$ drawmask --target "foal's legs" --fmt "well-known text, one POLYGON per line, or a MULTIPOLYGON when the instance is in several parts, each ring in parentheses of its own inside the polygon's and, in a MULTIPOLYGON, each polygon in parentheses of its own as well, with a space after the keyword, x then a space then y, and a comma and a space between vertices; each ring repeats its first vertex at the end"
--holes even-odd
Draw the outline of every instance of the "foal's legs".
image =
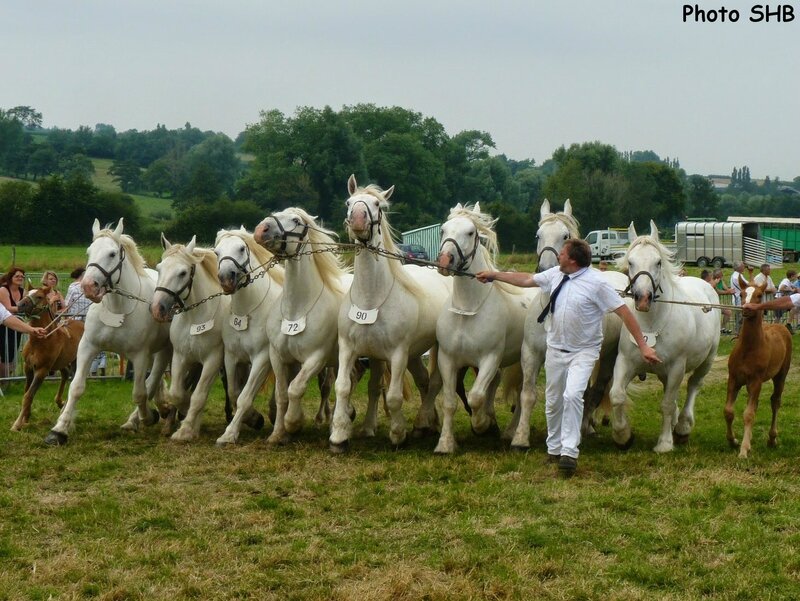
POLYGON ((773 379, 773 393, 771 397, 772 416, 772 420, 769 432, 768 446, 773 447, 777 446, 777 437, 778 433, 777 426, 777 417, 778 411, 781 405, 781 400, 787 374, 787 371, 780 371, 773 379))
POLYGON ((744 426, 744 433, 739 455, 740 458, 747 458, 749 452, 751 448, 752 430, 758 405, 759 397, 762 385, 762 382, 757 380, 752 380, 747 384, 748 398, 748 402, 743 416, 744 426))
POLYGON ((726 422, 726 436, 729 444, 732 448, 736 448, 739 443, 733 431, 733 424, 735 416, 735 402, 743 384, 737 381, 735 374, 729 374, 727 386, 727 398, 724 410, 724 414, 726 422))
MULTIPOLYGON (((32 374, 30 384, 26 385, 26 389, 23 396, 23 400, 20 414, 10 429, 13 431, 20 431, 28 422, 30 418, 32 402, 37 392, 47 375, 48 371, 45 367, 37 370, 30 369, 32 374)), ((26 365, 26 380, 27 382, 29 368, 26 365)))
POLYGON ((79 344, 77 356, 77 365, 75 374, 69 388, 67 403, 63 408, 56 423, 45 439, 46 444, 53 445, 59 445, 66 444, 69 432, 74 425, 76 404, 85 391, 86 378, 93 358, 98 354, 100 349, 84 336, 79 344))

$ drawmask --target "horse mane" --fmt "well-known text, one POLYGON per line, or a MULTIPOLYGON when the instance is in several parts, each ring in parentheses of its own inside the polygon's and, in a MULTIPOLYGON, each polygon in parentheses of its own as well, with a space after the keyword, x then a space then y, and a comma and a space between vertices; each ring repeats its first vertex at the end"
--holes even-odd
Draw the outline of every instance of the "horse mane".
MULTIPOLYGON (((448 221, 458 217, 466 218, 473 222, 478 232, 481 242, 477 252, 481 254, 490 270, 497 270, 496 260, 499 250, 497 235, 494 229, 497 220, 487 213, 476 210, 473 205, 466 204, 460 207, 455 207, 451 209, 447 219, 448 221)), ((522 288, 496 280, 494 284, 509 294, 521 295, 525 292, 522 288)))
MULTIPOLYGON (((126 256, 138 275, 142 276, 146 276, 145 268, 147 267, 146 262, 139 251, 136 242, 129 236, 125 234, 121 234, 118 241, 121 246, 125 250, 126 256)), ((93 237, 93 241, 101 237, 107 237, 117 242, 113 230, 107 227, 101 230, 93 237)))
MULTIPOLYGON (((358 187, 352 196, 362 193, 370 195, 379 199, 381 204, 382 217, 380 227, 383 248, 387 251, 398 255, 400 254, 395 241, 397 234, 396 230, 392 227, 388 220, 388 216, 390 204, 383 196, 383 189, 375 184, 371 184, 364 187, 358 187)), ((417 298, 423 298, 424 293, 417 282, 403 269, 402 263, 398 260, 391 259, 388 263, 390 271, 395 280, 399 283, 417 298)))
MULTIPOLYGON (((328 288, 340 293, 344 293, 341 280, 341 275, 350 271, 338 254, 331 252, 321 252, 311 255, 324 284, 328 288)), ((334 248, 337 242, 334 238, 335 232, 319 226, 316 222, 316 218, 301 208, 297 207, 290 207, 284 210, 298 216, 305 225, 309 226, 307 236, 312 250, 318 250, 324 248, 334 248)))
POLYGON ((163 258, 179 255, 186 257, 191 262, 201 267, 213 280, 217 281, 218 271, 218 266, 217 257, 213 250, 196 246, 190 254, 187 250, 186 245, 180 244, 174 244, 164 251, 163 258))
MULTIPOLYGON (((230 230, 222 229, 218 231, 214 244, 215 248, 225 237, 237 237, 244 241, 256 262, 251 268, 257 268, 257 265, 264 265, 270 261, 274 256, 270 251, 256 242, 252 233, 242 227, 239 229, 232 229, 230 230)), ((285 275, 282 265, 274 265, 268 270, 268 274, 271 279, 282 286, 284 285, 285 275)))
POLYGON ((682 264, 678 263, 675 258, 675 254, 658 241, 648 235, 643 235, 637 237, 630 245, 624 256, 617 260, 617 268, 624 273, 628 273, 630 278, 634 274, 630 274, 628 258, 631 251, 640 246, 651 246, 656 249, 660 256, 662 264, 662 273, 671 285, 677 284, 680 280, 680 272, 682 268, 682 264))
POLYGON ((541 218, 538 225, 541 226, 553 222, 561 222, 568 230, 571 238, 580 238, 579 223, 573 216, 562 213, 550 213, 541 218))

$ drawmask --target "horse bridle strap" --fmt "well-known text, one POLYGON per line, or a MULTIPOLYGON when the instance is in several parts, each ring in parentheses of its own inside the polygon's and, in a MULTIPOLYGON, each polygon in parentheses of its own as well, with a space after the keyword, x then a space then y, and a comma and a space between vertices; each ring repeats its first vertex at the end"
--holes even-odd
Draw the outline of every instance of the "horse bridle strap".
POLYGON ((249 274, 252 270, 250 265, 251 259, 251 254, 250 249, 246 244, 245 246, 247 257, 244 263, 239 263, 236 258, 228 255, 219 258, 218 263, 219 267, 224 260, 229 260, 235 265, 236 269, 244 275, 244 281, 237 283, 237 290, 248 286, 253 281, 249 274))
MULTIPOLYGON (((363 240, 357 237, 356 239, 366 247, 372 239, 374 226, 378 225, 378 234, 382 233, 380 229, 382 218, 382 210, 378 208, 378 216, 377 221, 373 216, 368 203, 363 200, 359 200, 353 204, 363 203, 369 217, 369 236, 367 240, 363 240)), ((345 219, 345 223, 349 228, 350 224, 349 217, 345 219)))
POLYGON ((154 291, 161 291, 166 293, 173 297, 175 301, 173 304, 177 303, 181 309, 185 309, 185 302, 191 293, 196 266, 197 265, 192 265, 189 276, 189 280, 181 289, 176 292, 168 288, 157 286, 154 291), (185 297, 180 297, 185 291, 186 293, 185 297))
POLYGON ((446 238, 441 242, 439 252, 441 253, 445 243, 449 241, 453 243, 459 255, 459 262, 455 269, 459 272, 463 271, 467 268, 476 254, 479 246, 480 246, 480 238, 476 237, 475 245, 471 252, 467 255, 464 254, 460 246, 456 240, 452 238, 446 238))
POLYGON ((103 286, 109 290, 114 290, 116 285, 120 282, 122 274, 122 266, 125 259, 125 252, 124 248, 121 244, 119 247, 120 257, 118 263, 111 271, 107 271, 98 263, 94 262, 87 264, 87 269, 90 267, 95 267, 104 275, 105 279, 103 286), (112 282, 112 275, 118 271, 119 271, 119 277, 116 283, 112 282))
POLYGON ((628 295, 631 291, 634 284, 639 277, 643 275, 647 276, 650 280, 654 291, 653 300, 658 299, 660 295, 656 294, 657 290, 658 291, 664 292, 660 285, 661 284, 657 285, 652 275, 649 271, 639 271, 632 277, 629 276, 629 283, 627 287, 623 290, 623 296, 628 295))
POLYGON ((281 243, 280 247, 276 254, 283 256, 285 256, 286 251, 286 247, 290 237, 296 238, 299 243, 306 237, 309 228, 308 224, 302 223, 302 231, 298 232, 293 230, 289 231, 284 228, 280 220, 272 217, 281 233, 280 239, 281 243))

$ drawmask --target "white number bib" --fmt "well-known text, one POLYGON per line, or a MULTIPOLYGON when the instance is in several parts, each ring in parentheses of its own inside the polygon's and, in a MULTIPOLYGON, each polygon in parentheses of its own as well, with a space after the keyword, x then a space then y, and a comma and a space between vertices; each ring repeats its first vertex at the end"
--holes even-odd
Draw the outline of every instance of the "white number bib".
POLYGON ((232 314, 229 321, 230 325, 234 330, 241 331, 247 330, 248 326, 249 316, 245 315, 245 316, 234 315, 232 314))
POLYGON ((125 315, 123 314, 118 314, 110 312, 102 303, 98 308, 98 315, 101 322, 110 327, 118 328, 124 323, 125 315))
POLYGON ((212 330, 214 326, 214 321, 213 319, 204 323, 190 325, 190 335, 198 335, 208 331, 212 330))
MULTIPOLYGON (((651 332, 642 332, 642 334, 646 343, 649 347, 654 348, 656 344, 657 340, 657 333, 651 332)), ((629 333, 629 337, 632 342, 636 345, 636 341, 633 336, 633 335, 629 333)))
POLYGON ((306 326, 306 317, 304 316, 294 321, 283 319, 281 323, 281 332, 286 335, 291 336, 297 335, 305 330, 306 326))
POLYGON ((348 316, 353 322, 364 325, 374 324, 377 319, 379 311, 378 309, 367 310, 358 308, 355 304, 351 304, 348 316))

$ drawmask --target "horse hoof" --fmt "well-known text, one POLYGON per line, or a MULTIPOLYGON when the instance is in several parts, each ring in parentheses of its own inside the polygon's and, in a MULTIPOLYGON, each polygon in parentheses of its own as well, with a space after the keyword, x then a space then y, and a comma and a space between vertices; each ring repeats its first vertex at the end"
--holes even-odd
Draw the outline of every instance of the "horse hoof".
POLYGON ((341 443, 337 443, 329 442, 329 448, 330 452, 334 454, 346 454, 349 450, 349 440, 345 440, 341 443))
POLYGON ((680 434, 676 432, 673 432, 673 440, 674 444, 678 444, 680 445, 687 444, 689 440, 690 434, 680 434))
POLYGON ((277 416, 277 409, 274 407, 270 406, 270 409, 268 413, 268 416, 271 424, 275 424, 277 416))
POLYGON ((216 448, 221 448, 219 449, 227 448, 235 446, 235 443, 232 441, 223 441, 217 440, 215 443, 216 448))
POLYGON ((513 452, 522 453, 526 453, 530 450, 529 446, 511 444, 510 448, 513 452))
POLYGON ((620 443, 614 442, 617 448, 623 451, 628 451, 633 445, 635 440, 635 436, 632 432, 629 438, 625 443, 620 443))
POLYGON ((427 427, 416 427, 411 431, 411 436, 416 439, 421 439, 430 437, 434 436, 438 436, 438 431, 434 428, 429 426, 427 427))
POLYGON ((471 426, 472 431, 474 435, 481 437, 483 436, 498 435, 500 434, 500 429, 496 422, 492 422, 488 428, 482 432, 477 432, 473 426, 471 426))
POLYGON ((46 445, 53 446, 62 446, 67 444, 68 439, 68 435, 57 431, 51 430, 45 438, 44 441, 46 445))
POLYGON ((151 408, 151 415, 150 420, 147 425, 153 425, 158 423, 160 419, 160 414, 158 410, 153 408, 152 410, 151 408))
POLYGON ((259 431, 263 429, 265 425, 265 420, 263 415, 257 412, 257 417, 251 420, 248 425, 255 431, 259 431))

